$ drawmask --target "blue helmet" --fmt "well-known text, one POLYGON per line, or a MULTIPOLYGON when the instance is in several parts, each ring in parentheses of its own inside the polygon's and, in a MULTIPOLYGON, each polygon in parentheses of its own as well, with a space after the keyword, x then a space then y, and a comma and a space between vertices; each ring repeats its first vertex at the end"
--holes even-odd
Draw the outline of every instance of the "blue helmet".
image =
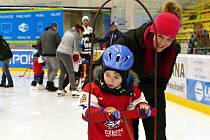
POLYGON ((104 66, 107 67, 117 70, 126 71, 124 70, 129 70, 132 66, 134 61, 134 57, 132 52, 131 52, 129 48, 123 45, 116 44, 114 45, 113 45, 106 49, 103 54, 103 58, 102 56, 104 66))

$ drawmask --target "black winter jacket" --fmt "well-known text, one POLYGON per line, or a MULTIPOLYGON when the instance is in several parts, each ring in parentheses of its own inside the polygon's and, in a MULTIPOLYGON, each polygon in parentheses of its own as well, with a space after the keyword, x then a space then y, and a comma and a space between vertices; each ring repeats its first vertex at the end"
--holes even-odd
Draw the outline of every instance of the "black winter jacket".
POLYGON ((115 43, 122 35, 123 33, 121 31, 117 30, 113 32, 111 31, 106 34, 104 38, 96 40, 101 43, 103 42, 106 42, 106 46, 109 47, 115 43))
POLYGON ((7 40, 1 39, 0 40, 0 60, 3 61, 12 57, 13 55, 10 48, 9 49, 9 44, 5 41, 7 40))
POLYGON ((56 51, 61 41, 61 38, 58 32, 52 30, 48 30, 46 31, 42 34, 38 40, 37 45, 37 46, 42 49, 38 49, 42 51, 41 54, 44 56, 56 56, 56 51))
MULTIPOLYGON (((145 96, 147 100, 155 98, 154 97, 154 72, 148 73, 143 73, 143 70, 145 66, 143 62, 148 60, 144 60, 144 48, 146 47, 144 44, 144 33, 147 28, 150 24, 151 23, 145 23, 147 24, 143 24, 141 27, 134 29, 132 29, 128 31, 120 38, 119 38, 117 42, 114 43, 119 44, 121 44, 129 47, 132 52, 133 52, 134 56, 134 64, 132 68, 135 73, 139 76, 140 82, 139 86, 144 93, 145 96)), ((159 96, 163 97, 164 94, 163 94, 167 84, 169 80, 169 78, 167 78, 159 74, 157 76, 157 96, 159 96)), ((173 67, 175 63, 176 57, 180 51, 180 45, 178 44, 174 41, 171 45, 171 46, 165 49, 164 51, 167 51, 167 49, 174 49, 171 51, 176 51, 176 55, 173 59, 171 64, 170 65, 170 76, 171 76, 173 69, 173 67)), ((162 98, 160 99, 164 99, 166 98, 162 98)))

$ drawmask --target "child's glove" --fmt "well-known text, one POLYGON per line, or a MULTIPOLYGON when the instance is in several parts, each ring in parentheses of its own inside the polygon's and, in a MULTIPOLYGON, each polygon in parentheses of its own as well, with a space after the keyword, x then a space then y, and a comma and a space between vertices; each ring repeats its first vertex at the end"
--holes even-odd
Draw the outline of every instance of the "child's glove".
POLYGON ((147 118, 151 116, 152 110, 151 108, 144 109, 140 109, 139 107, 139 113, 142 119, 143 119, 147 118))
POLYGON ((73 61, 74 63, 79 62, 80 58, 80 55, 78 54, 73 54, 72 58, 73 56, 73 61))
POLYGON ((79 47, 80 48, 84 48, 84 44, 80 42, 79 47))
POLYGON ((46 62, 46 58, 42 56, 39 56, 38 60, 38 64, 39 62, 40 64, 46 62))
POLYGON ((121 116, 120 111, 119 111, 113 107, 107 107, 107 109, 106 107, 104 111, 106 114, 106 116, 109 121, 116 121, 121 119, 121 116))
POLYGON ((140 115, 142 119, 147 118, 151 116, 151 112, 152 112, 151 108, 147 103, 143 102, 139 103, 138 107, 140 115))

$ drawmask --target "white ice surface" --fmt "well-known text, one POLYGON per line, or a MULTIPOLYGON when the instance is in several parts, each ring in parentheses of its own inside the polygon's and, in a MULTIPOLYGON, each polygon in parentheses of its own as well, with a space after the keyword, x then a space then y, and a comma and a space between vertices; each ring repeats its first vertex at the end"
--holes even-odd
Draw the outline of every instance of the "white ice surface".
MULTIPOLYGON (((73 105, 77 99, 70 97, 72 96, 57 97, 55 92, 48 92, 44 90, 37 91, 31 90, 30 84, 32 80, 31 78, 14 76, 13 75, 15 87, 13 88, 0 88, 0 140, 87 140, 87 123, 81 119, 81 110, 77 106, 73 105)), ((169 101, 167 101, 167 136, 168 140, 210 140, 210 116, 206 115, 179 105, 169 101)), ((140 140, 145 140, 143 129, 140 123, 140 140)))

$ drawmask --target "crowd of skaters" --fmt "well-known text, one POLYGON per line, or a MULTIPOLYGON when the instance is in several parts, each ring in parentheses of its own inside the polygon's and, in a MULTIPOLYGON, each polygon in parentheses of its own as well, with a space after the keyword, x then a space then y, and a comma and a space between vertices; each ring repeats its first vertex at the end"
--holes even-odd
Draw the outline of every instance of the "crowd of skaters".
MULTIPOLYGON (((88 16, 82 16, 82 25, 76 24, 70 29, 66 31, 62 38, 57 31, 58 27, 57 23, 52 23, 50 27, 46 27, 45 31, 41 34, 34 49, 33 54, 33 63, 34 79, 31 84, 32 89, 44 89, 43 83, 43 79, 44 75, 43 66, 47 65, 47 83, 45 88, 49 91, 57 91, 57 96, 63 96, 67 93, 70 93, 72 96, 77 97, 79 96, 79 90, 81 90, 82 84, 87 78, 90 60, 91 46, 91 39, 93 30, 90 24, 90 20, 88 16), (54 80, 58 72, 60 70, 58 81, 58 87, 55 87, 54 80)), ((122 34, 117 28, 117 23, 113 21, 110 25, 110 31, 102 38, 96 38, 95 41, 99 43, 106 43, 106 48, 113 44, 122 34)))

